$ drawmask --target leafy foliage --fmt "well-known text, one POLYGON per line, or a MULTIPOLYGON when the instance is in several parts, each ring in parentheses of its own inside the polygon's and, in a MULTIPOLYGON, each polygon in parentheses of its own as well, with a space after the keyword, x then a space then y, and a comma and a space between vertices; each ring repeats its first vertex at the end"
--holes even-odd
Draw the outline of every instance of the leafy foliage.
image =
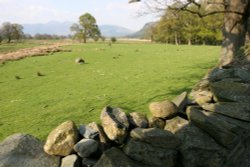
POLYGON ((0 27, 0 43, 4 40, 6 39, 9 44, 11 41, 12 40, 18 40, 22 39, 24 35, 23 30, 23 26, 19 24, 14 23, 14 24, 7 22, 3 23, 0 27))
POLYGON ((87 39, 91 38, 95 40, 96 41, 101 37, 101 33, 98 26, 96 22, 96 20, 91 14, 87 13, 85 14, 80 16, 79 19, 79 24, 74 23, 70 28, 71 31, 75 32, 74 38, 85 43, 86 43, 87 39))
POLYGON ((110 39, 112 43, 114 43, 118 40, 114 37, 110 37, 112 38, 110 39))
POLYGON ((200 44, 217 44, 221 43, 222 39, 222 35, 221 31, 223 24, 223 15, 221 14, 208 16, 204 18, 201 18, 186 11, 174 11, 169 8, 165 13, 161 18, 161 19, 156 26, 152 31, 154 35, 153 40, 159 42, 176 43, 174 44, 184 43, 193 44, 191 43, 200 44))

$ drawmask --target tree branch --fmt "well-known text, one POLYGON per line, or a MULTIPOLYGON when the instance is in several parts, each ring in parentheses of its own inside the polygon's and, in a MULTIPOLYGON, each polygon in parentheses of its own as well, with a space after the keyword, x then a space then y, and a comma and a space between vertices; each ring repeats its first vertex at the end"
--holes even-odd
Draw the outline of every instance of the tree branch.
POLYGON ((227 10, 229 11, 224 10, 218 11, 213 11, 206 13, 204 13, 204 14, 199 11, 195 11, 187 8, 190 4, 190 3, 191 2, 187 3, 183 6, 179 8, 173 7, 170 6, 169 9, 174 10, 180 10, 189 12, 193 14, 195 14, 202 18, 203 17, 204 17, 216 14, 231 13, 232 13, 236 14, 244 16, 243 15, 245 14, 237 11, 227 10))

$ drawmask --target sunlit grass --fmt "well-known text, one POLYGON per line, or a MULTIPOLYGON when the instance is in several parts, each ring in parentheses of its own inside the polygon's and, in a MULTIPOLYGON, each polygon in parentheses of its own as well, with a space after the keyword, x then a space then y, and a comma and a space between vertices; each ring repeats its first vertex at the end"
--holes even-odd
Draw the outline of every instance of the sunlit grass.
POLYGON ((106 44, 83 44, 81 45, 67 46, 72 52, 62 53, 58 53, 51 56, 26 58, 19 61, 8 62, 4 65, 0 65, 0 141, 7 136, 17 132, 28 133, 44 139, 53 128, 62 122, 69 119, 74 121, 78 124, 85 124, 94 121, 99 121, 99 116, 101 111, 104 106, 109 105, 123 108, 126 112, 139 111, 148 114, 148 104, 152 101, 162 100, 167 98, 171 99, 183 91, 190 91, 192 87, 207 71, 207 70, 215 65, 218 59, 219 47, 209 46, 180 46, 157 44, 113 44, 111 47, 106 44), (78 57, 85 58, 86 64, 80 65, 73 61, 78 57), (37 76, 38 71, 45 76, 37 76), (23 79, 16 79, 15 76, 21 77, 23 79))

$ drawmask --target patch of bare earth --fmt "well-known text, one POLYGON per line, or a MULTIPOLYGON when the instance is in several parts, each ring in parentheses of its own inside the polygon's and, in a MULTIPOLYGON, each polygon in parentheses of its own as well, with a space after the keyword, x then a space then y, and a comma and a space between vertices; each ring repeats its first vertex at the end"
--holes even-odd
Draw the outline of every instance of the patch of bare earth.
POLYGON ((56 43, 58 44, 54 44, 47 46, 42 46, 31 48, 21 49, 17 51, 13 52, 0 54, 0 63, 2 63, 6 61, 13 60, 18 60, 27 57, 40 56, 44 56, 58 52, 69 52, 72 50, 64 49, 60 46, 64 46, 69 44, 63 43, 56 43))

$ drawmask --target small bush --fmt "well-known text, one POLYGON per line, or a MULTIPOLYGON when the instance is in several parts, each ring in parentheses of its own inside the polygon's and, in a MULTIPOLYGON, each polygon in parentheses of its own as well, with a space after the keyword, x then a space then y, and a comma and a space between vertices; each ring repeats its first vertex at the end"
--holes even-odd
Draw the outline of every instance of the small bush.
POLYGON ((111 42, 114 43, 118 40, 114 37, 111 37, 111 42))

